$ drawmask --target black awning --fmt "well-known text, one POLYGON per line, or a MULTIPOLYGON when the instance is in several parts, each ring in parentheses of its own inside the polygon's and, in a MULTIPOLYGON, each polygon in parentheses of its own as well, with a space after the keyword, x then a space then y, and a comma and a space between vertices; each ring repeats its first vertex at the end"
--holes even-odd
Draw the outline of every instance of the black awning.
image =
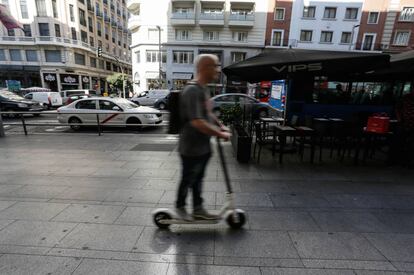
POLYGON ((390 63, 390 67, 388 68, 376 70, 371 77, 376 79, 395 80, 414 80, 414 49, 413 51, 409 51, 397 54, 391 55, 390 63))
POLYGON ((223 71, 227 76, 238 77, 239 79, 251 82, 256 82, 264 80, 274 80, 303 75, 346 76, 350 77, 380 68, 389 68, 390 55, 379 53, 325 51, 297 49, 268 49, 256 56, 224 68, 223 71))

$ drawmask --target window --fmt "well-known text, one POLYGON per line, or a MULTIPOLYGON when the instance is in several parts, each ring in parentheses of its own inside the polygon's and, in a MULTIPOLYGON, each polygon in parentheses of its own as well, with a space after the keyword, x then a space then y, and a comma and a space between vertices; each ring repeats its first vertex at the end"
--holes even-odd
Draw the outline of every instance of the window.
POLYGON ((374 44, 375 36, 371 34, 365 34, 364 37, 362 48, 364 50, 372 50, 374 44))
POLYGON ((31 29, 31 25, 29 24, 24 24, 23 27, 23 31, 25 36, 27 37, 31 37, 32 35, 31 29))
POLYGON ((351 44, 352 34, 351 32, 342 32, 341 41, 342 44, 351 44))
POLYGON ((186 30, 176 30, 175 37, 176 40, 182 40, 182 41, 186 40, 190 40, 190 31, 186 30))
POLYGON ((87 34, 86 32, 81 30, 81 41, 85 43, 88 43, 88 39, 87 34))
POLYGON ((393 44, 397 46, 408 46, 410 37, 410 31, 397 31, 395 34, 394 42, 393 44))
POLYGON ((414 8, 412 7, 405 7, 400 14, 399 21, 412 22, 414 21, 414 8))
POLYGON ((8 29, 7 32, 8 32, 8 36, 15 36, 15 30, 13 29, 8 29))
POLYGON ((96 100, 85 100, 78 102, 75 107, 77 109, 82 109, 95 110, 96 108, 96 100))
POLYGON ((105 25, 104 27, 105 39, 108 40, 109 40, 109 31, 108 26, 105 25))
MULTIPOLYGON (((231 14, 238 15, 248 15, 253 13, 252 9, 231 9, 231 14)), ((222 13, 222 11, 220 8, 219 12, 222 13)))
POLYGON ((310 30, 303 30, 301 31, 300 40, 302 42, 311 42, 312 40, 312 36, 313 32, 310 30))
POLYGON ((114 107, 118 107, 119 108, 115 103, 105 100, 99 100, 99 108, 102 110, 114 111, 113 110, 114 107))
POLYGON ((61 54, 60 50, 45 50, 45 58, 46 62, 61 62, 61 54))
POLYGON ((316 7, 314 6, 305 6, 303 12, 303 18, 315 18, 316 7))
POLYGON ((99 69, 102 69, 103 71, 104 67, 104 61, 103 60, 99 60, 99 69))
POLYGON ((284 20, 285 18, 285 9, 283 8, 275 8, 274 16, 274 20, 284 20))
POLYGON ((283 35, 283 31, 275 30, 272 33, 272 40, 271 45, 274 46, 282 46, 283 35))
POLYGON ((111 69, 112 65, 111 63, 107 61, 106 64, 106 70, 107 70, 111 71, 112 67, 111 69))
POLYGON ((358 16, 358 10, 360 9, 356 8, 348 8, 346 9, 345 18, 347 20, 356 20, 358 16))
POLYGON ((27 19, 29 18, 28 13, 27 4, 27 0, 20 0, 20 4, 21 14, 22 19, 27 19))
POLYGON ((39 28, 39 32, 40 36, 50 36, 49 28, 49 24, 47 23, 38 23, 39 28))
POLYGON ((246 53, 244 52, 232 52, 231 54, 231 58, 233 63, 238 62, 245 60, 246 56, 246 53))
POLYGON ((336 17, 337 8, 331 7, 326 7, 325 9, 323 18, 326 19, 335 19, 336 17))
POLYGON ((92 57, 90 57, 90 66, 94 68, 96 68, 97 65, 96 58, 92 57))
POLYGON ((188 8, 174 8, 174 13, 178 13, 185 14, 190 13, 190 9, 188 8))
POLYGON ((90 46, 94 47, 95 45, 94 44, 94 40, 93 36, 90 36, 89 39, 90 46))
POLYGON ((25 51, 26 55, 26 60, 29 62, 34 62, 38 61, 37 51, 35 50, 27 50, 25 51))
POLYGON ((219 32, 217 31, 205 31, 204 34, 204 40, 209 41, 215 41, 219 40, 219 32))
POLYGON ((79 21, 81 25, 86 27, 86 22, 85 11, 81 9, 79 9, 79 21))
MULTIPOLYGON (((149 63, 158 63, 159 61, 159 51, 149 50, 147 50, 146 53, 146 62, 149 63)), ((162 51, 162 63, 166 63, 166 52, 164 51, 162 51)))
POLYGON ((248 33, 246 32, 233 32, 233 40, 239 42, 247 42, 247 37, 248 33))
POLYGON ((115 43, 116 43, 116 30, 114 29, 112 29, 112 42, 115 43))
POLYGON ((59 24, 55 24, 55 36, 57 37, 61 37, 60 26, 59 24))
POLYGON ((73 40, 77 40, 77 35, 76 30, 73 26, 71 29, 72 38, 73 40))
POLYGON ((58 13, 57 4, 56 0, 52 0, 52 6, 53 16, 54 18, 58 18, 58 13))
POLYGON ((47 16, 46 4, 45 0, 35 0, 36 9, 37 13, 37 16, 47 16))
POLYGON ((70 17, 70 21, 72 22, 75 22, 74 11, 74 7, 71 3, 69 6, 70 17))
POLYGON ((82 65, 86 65, 85 56, 85 55, 77 53, 75 53, 75 64, 82 65))
POLYGON ((21 50, 19 49, 11 49, 9 50, 10 56, 11 61, 22 61, 21 50))
POLYGON ((379 12, 370 12, 368 16, 368 22, 366 23, 371 24, 378 24, 379 16, 379 12))
POLYGON ((332 43, 333 33, 332 31, 322 31, 321 34, 320 42, 323 43, 332 43))
POLYGON ((180 64, 192 64, 193 62, 193 55, 194 55, 193 51, 173 51, 173 63, 180 64))
POLYGON ((98 36, 101 36, 102 34, 102 27, 100 22, 98 20, 97 25, 97 32, 98 36))
POLYGON ((0 49, 0 61, 5 61, 6 60, 5 55, 5 50, 4 49, 0 49))
POLYGON ((93 32, 93 22, 92 17, 88 17, 88 23, 89 31, 92 32, 93 32))
POLYGON ((139 63, 140 63, 140 51, 136 51, 138 52, 135 52, 136 58, 136 62, 139 63))

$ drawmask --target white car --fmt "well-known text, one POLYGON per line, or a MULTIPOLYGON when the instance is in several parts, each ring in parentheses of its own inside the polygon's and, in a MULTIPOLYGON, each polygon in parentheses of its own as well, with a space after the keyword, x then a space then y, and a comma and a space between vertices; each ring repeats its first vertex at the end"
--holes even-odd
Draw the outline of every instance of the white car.
MULTIPOLYGON (((97 112, 99 115, 100 126, 125 126, 125 124, 158 124, 162 122, 161 114, 160 111, 153 108, 147 107, 139 106, 126 99, 118 98, 108 98, 95 98, 80 99, 66 106, 62 107, 57 110, 58 114, 58 122, 66 124, 82 124, 97 125, 97 112)), ((82 127, 79 125, 71 125, 72 130, 78 130, 82 127)), ((139 130, 142 126, 130 126, 139 130)))
POLYGON ((142 105, 153 106, 158 99, 161 99, 166 97, 170 92, 169 90, 148 90, 150 91, 145 91, 141 93, 137 96, 131 98, 131 101, 140 105, 142 105))

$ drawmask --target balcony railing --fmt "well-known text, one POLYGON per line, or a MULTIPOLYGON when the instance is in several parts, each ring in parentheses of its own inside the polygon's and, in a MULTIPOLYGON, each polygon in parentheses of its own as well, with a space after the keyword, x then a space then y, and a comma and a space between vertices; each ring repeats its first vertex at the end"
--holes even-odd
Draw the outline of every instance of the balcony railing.
POLYGON ((195 14, 193 13, 184 13, 174 12, 176 13, 172 13, 171 18, 172 19, 195 19, 195 14))
POLYGON ((224 14, 222 13, 201 13, 200 16, 200 20, 224 20, 224 14))
POLYGON ((354 47, 355 50, 368 51, 382 51, 388 48, 388 45, 384 44, 374 44, 360 43, 356 43, 354 47))
POLYGON ((299 40, 293 39, 284 39, 282 40, 276 40, 272 41, 268 40, 265 41, 266 46, 279 47, 297 47, 298 41, 299 40))
POLYGON ((255 17, 254 18, 254 14, 230 14, 229 20, 230 19, 232 21, 254 21, 255 17))

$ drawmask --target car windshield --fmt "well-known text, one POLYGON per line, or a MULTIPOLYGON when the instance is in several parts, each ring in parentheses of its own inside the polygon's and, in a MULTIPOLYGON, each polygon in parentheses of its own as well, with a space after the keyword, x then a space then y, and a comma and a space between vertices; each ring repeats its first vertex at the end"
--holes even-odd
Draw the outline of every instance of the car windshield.
POLYGON ((14 100, 20 100, 24 99, 24 98, 14 93, 7 91, 0 91, 0 96, 7 99, 14 100))
POLYGON ((139 106, 128 100, 124 99, 117 99, 119 100, 114 100, 114 104, 115 103, 121 107, 121 108, 126 109, 131 109, 139 107, 139 106))

